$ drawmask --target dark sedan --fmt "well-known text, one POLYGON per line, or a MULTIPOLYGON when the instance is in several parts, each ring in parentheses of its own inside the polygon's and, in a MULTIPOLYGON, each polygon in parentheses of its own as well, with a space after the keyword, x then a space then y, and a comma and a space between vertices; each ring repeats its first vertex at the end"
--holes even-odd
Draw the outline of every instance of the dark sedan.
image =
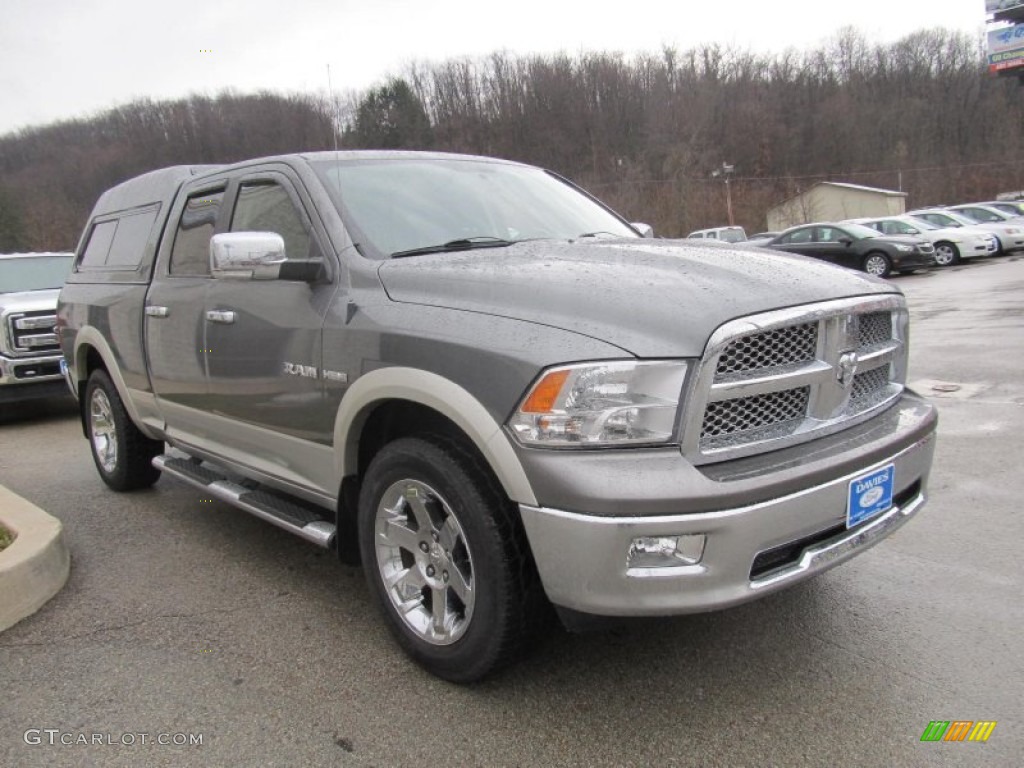
POLYGON ((885 277, 893 273, 931 267, 935 266, 935 252, 932 244, 923 239, 909 236, 882 236, 874 229, 857 224, 816 223, 789 228, 762 246, 765 247, 814 257, 853 269, 858 269, 879 277, 885 277))

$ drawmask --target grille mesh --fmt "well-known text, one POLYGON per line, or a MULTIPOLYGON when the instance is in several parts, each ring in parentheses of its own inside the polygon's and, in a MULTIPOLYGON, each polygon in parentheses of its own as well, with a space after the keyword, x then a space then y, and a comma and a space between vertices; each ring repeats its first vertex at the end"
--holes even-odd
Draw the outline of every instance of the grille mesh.
POLYGON ((747 431, 776 424, 806 416, 810 387, 802 387, 794 389, 715 402, 709 404, 705 412, 701 435, 702 439, 718 437, 747 431))
POLYGON ((731 342, 720 355, 716 371, 716 378, 744 372, 809 361, 814 358, 817 346, 818 330, 818 323, 807 323, 799 325, 785 327, 743 336, 731 342))
POLYGON ((892 340, 892 316, 890 312, 876 312, 859 316, 859 347, 869 347, 892 340))
POLYGON ((850 410, 861 411, 874 400, 888 393, 889 375, 889 366, 881 366, 871 370, 856 374, 853 380, 850 397, 850 410))

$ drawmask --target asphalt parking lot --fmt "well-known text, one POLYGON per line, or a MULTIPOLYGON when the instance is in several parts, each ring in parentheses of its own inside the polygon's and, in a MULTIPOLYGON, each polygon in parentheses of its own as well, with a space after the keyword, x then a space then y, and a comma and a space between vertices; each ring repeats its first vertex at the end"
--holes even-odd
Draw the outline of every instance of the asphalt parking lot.
POLYGON ((0 423, 0 482, 63 520, 73 559, 68 586, 38 613, 0 635, 0 766, 115 765, 375 766, 1020 765, 1024 752, 1024 608, 1021 559, 1024 435, 1024 258, 1012 256, 894 280, 908 295, 913 317, 910 381, 941 406, 940 435, 927 508, 883 544, 815 580, 749 605, 714 614, 635 623, 604 633, 575 636, 556 631, 532 657, 481 685, 458 688, 423 673, 396 648, 371 604, 360 571, 231 507, 203 500, 197 491, 166 479, 147 492, 119 496, 101 485, 69 402, 23 408, 0 423), (921 743, 922 733, 932 720, 997 721, 988 743, 921 743))

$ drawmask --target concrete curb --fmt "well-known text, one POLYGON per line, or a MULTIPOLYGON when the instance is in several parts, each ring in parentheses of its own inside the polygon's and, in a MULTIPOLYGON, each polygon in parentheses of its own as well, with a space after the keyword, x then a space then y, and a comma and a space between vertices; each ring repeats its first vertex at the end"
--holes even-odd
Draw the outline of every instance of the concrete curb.
POLYGON ((36 506, 0 485, 0 522, 16 536, 14 542, 0 553, 0 632, 34 613, 59 592, 66 582, 70 571, 70 554, 64 541, 61 522, 36 506))

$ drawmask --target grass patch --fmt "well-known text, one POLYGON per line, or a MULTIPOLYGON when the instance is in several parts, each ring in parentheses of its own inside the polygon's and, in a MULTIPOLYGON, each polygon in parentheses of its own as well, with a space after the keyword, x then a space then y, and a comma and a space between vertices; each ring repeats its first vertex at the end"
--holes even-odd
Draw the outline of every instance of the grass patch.
POLYGON ((8 546, 13 542, 14 538, 13 534, 1 525, 0 526, 0 551, 4 550, 8 546))

